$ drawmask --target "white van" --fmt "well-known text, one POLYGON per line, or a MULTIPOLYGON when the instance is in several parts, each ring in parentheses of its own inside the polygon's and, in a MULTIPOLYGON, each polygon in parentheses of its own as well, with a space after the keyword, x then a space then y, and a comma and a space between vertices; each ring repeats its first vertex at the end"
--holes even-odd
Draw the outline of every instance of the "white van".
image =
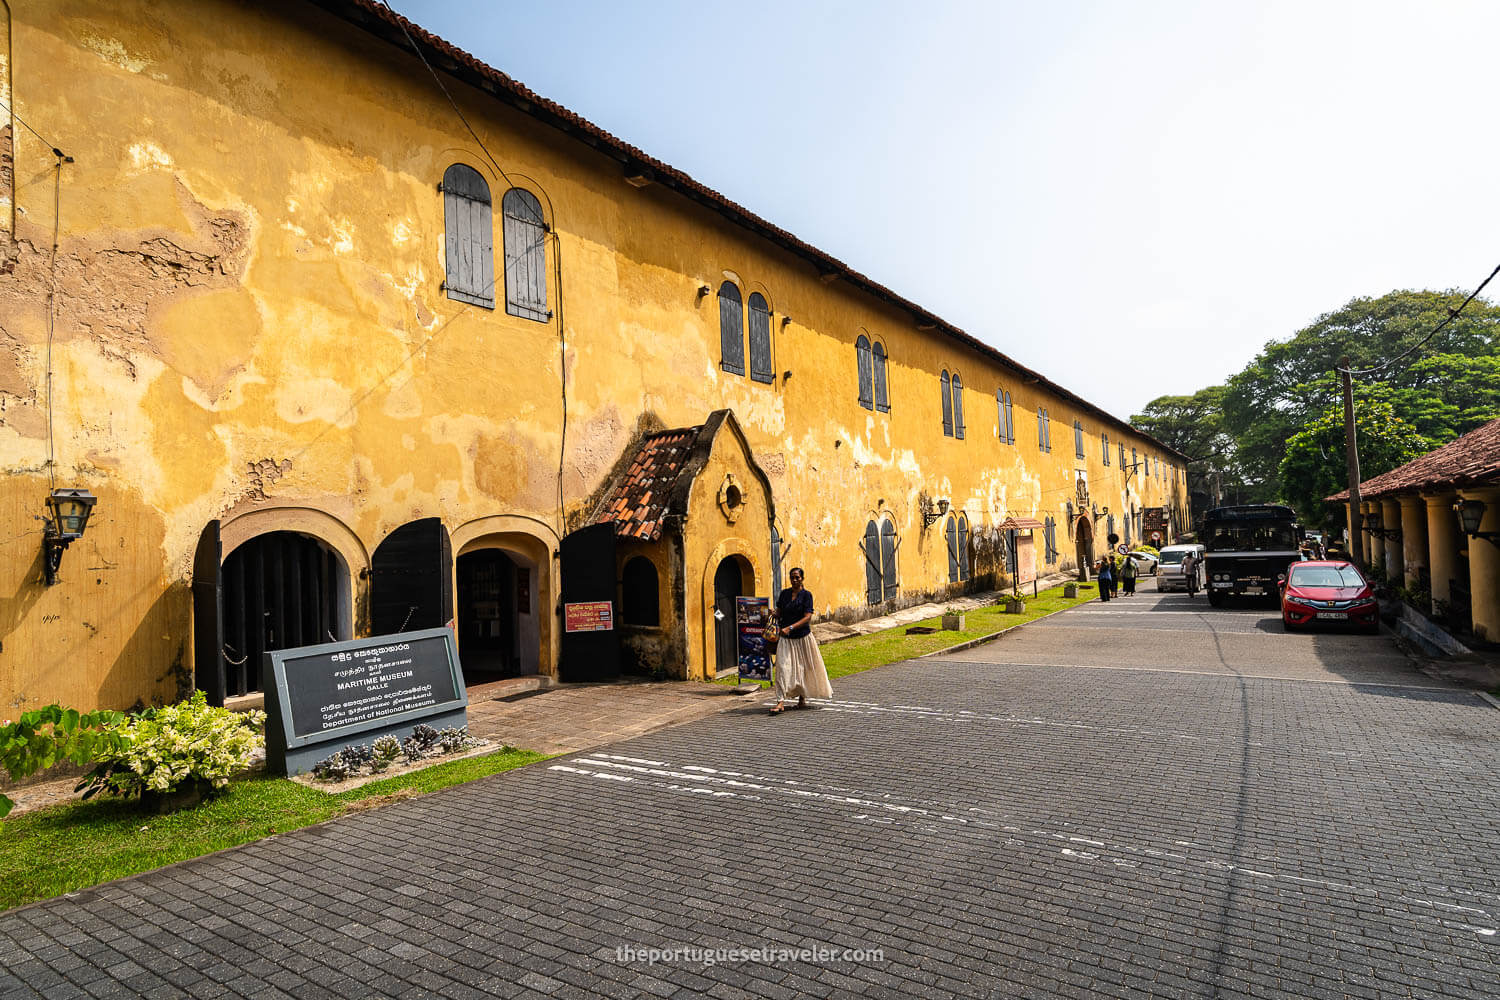
POLYGON ((1205 547, 1200 544, 1169 545, 1161 549, 1156 579, 1157 591, 1187 590, 1187 581, 1182 572, 1183 558, 1191 552, 1195 558, 1194 572, 1197 578, 1197 589, 1202 590, 1204 585, 1203 566, 1205 547))

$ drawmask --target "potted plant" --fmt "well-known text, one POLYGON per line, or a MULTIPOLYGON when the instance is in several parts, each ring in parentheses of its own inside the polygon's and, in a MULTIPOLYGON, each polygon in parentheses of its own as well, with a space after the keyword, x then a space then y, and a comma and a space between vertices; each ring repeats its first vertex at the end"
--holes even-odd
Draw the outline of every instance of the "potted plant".
POLYGON ((1064 584, 1063 591, 1063 597, 1070 600, 1078 598, 1078 584, 1075 582, 1069 582, 1064 584))
POLYGON ((961 631, 965 629, 965 616, 964 609, 957 607, 950 607, 945 609, 942 618, 942 628, 946 630, 961 631))

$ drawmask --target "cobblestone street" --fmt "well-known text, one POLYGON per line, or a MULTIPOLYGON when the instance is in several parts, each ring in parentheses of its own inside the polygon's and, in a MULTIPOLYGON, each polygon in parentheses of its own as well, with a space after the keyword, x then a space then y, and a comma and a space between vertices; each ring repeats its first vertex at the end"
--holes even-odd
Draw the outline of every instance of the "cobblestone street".
POLYGON ((1054 616, 970 651, 877 669, 835 683, 835 703, 775 718, 750 701, 719 714, 0 916, 0 997, 469 997, 500 996, 1491 997, 1500 978, 1500 863, 1493 819, 1500 811, 1500 711, 1476 695, 1423 677, 1385 636, 1283 635, 1269 607, 1209 609, 1204 599, 1151 593, 1054 616), (877 949, 861 961, 632 962, 618 950, 688 947, 877 949))

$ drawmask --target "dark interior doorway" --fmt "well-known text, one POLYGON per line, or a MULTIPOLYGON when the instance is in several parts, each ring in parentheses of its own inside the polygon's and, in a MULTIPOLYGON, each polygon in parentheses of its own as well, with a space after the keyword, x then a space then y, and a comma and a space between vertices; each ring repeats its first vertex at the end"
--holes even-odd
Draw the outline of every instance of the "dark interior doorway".
POLYGON ((722 560, 716 570, 714 578, 715 633, 717 654, 716 671, 738 670, 738 660, 735 598, 743 595, 743 579, 739 560, 732 556, 722 560))
POLYGON ((531 596, 529 568, 518 564, 506 551, 488 547, 457 558, 457 621, 461 663, 466 685, 519 676, 523 673, 518 622, 518 601, 523 594, 529 603, 531 596))
POLYGON ((237 547, 224 562, 222 572, 225 675, 225 695, 231 697, 263 690, 260 665, 265 652, 349 639, 347 605, 348 575, 342 559, 316 539, 295 532, 279 531, 258 536, 237 547))

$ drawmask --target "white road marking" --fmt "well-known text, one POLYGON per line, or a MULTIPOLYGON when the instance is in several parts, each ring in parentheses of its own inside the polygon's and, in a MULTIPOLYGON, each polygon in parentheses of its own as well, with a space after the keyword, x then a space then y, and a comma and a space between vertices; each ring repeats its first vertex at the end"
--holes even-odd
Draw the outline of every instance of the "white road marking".
MULTIPOLYGON (((672 792, 711 797, 763 802, 764 794, 788 796, 807 801, 856 806, 861 810, 849 817, 857 821, 890 824, 902 818, 930 821, 920 828, 933 833, 957 827, 1011 833, 1024 833, 1021 827, 965 817, 935 809, 893 801, 890 793, 865 792, 853 795, 795 787, 799 782, 727 771, 699 765, 673 766, 662 761, 632 762, 641 759, 609 754, 587 754, 572 758, 568 765, 550 765, 549 770, 565 774, 630 781, 634 775, 646 778, 646 784, 672 792)), ((1028 832, 1034 837, 1084 844, 1140 858, 1164 859, 1215 872, 1233 873, 1260 880, 1316 886, 1354 896, 1392 899, 1432 911, 1431 917, 1446 927, 1470 931, 1483 937, 1495 937, 1497 928, 1442 918, 1437 911, 1471 914, 1493 923, 1497 919, 1486 909, 1394 893, 1374 886, 1254 868, 1212 858, 1201 858, 1148 846, 1091 839, 1064 832, 1033 829, 1028 832)), ((1060 854, 1087 863, 1104 860, 1121 869, 1140 869, 1141 861, 1063 847, 1060 854)), ((1005 837, 1006 846, 1027 847, 1027 842, 1005 837)), ((1473 890, 1441 886, 1444 890, 1474 896, 1473 890)), ((967 806, 965 812, 991 812, 978 806, 967 806)), ((1180 869, 1167 866, 1163 874, 1178 874, 1180 869)), ((1198 846, 1186 841, 1174 841, 1177 846, 1198 846)))

